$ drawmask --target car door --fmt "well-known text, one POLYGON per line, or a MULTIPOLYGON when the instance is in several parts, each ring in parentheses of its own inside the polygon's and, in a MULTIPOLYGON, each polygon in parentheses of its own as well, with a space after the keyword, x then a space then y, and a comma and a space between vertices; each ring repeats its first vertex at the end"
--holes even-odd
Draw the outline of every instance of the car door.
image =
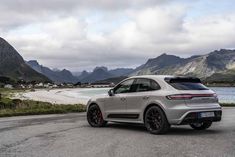
POLYGON ((151 79, 143 78, 138 78, 140 79, 136 79, 133 84, 132 87, 135 88, 135 92, 129 93, 126 97, 127 106, 126 109, 128 114, 136 115, 136 117, 140 117, 139 116, 142 111, 144 105, 145 106, 149 103, 149 99, 153 91, 159 90, 160 88, 159 84, 155 81, 151 79))
POLYGON ((126 96, 130 91, 132 85, 134 81, 134 79, 129 79, 123 82, 122 82, 113 89, 114 93, 114 95, 109 97, 106 101, 105 104, 105 112, 106 118, 123 118, 123 115, 126 111, 126 96))

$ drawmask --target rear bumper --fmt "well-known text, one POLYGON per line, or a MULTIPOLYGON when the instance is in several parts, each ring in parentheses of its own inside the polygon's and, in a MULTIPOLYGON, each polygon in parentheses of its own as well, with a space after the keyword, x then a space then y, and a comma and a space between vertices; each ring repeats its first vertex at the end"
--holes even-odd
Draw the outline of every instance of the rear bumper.
POLYGON ((190 123, 205 122, 216 122, 221 121, 222 114, 222 110, 217 111, 219 110, 215 111, 213 111, 215 116, 213 117, 200 118, 199 114, 202 112, 194 112, 188 113, 180 123, 179 125, 190 124, 190 123))
POLYGON ((168 120, 169 123, 173 125, 179 125, 192 123, 196 122, 211 121, 215 122, 221 120, 222 113, 222 109, 219 105, 216 107, 198 108, 191 108, 184 106, 179 107, 181 108, 175 109, 168 109, 166 113, 168 120), (197 115, 202 112, 213 112, 215 113, 215 117, 201 118, 197 115))

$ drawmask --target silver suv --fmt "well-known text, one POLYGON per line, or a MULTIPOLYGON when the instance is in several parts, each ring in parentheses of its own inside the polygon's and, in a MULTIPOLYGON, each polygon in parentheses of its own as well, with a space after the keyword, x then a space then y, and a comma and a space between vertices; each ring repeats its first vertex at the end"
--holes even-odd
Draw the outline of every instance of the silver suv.
POLYGON ((149 132, 155 134, 160 134, 165 133, 169 129, 171 125, 180 125, 189 124, 193 129, 202 130, 209 128, 213 122, 219 121, 221 120, 222 110, 220 104, 219 106, 217 95, 211 90, 204 86, 198 78, 188 77, 181 77, 157 75, 146 75, 144 76, 137 76, 128 78, 121 82, 108 92, 108 94, 103 96, 90 99, 87 105, 87 120, 92 127, 101 127, 106 125, 108 121, 117 122, 140 123, 144 124, 149 132))

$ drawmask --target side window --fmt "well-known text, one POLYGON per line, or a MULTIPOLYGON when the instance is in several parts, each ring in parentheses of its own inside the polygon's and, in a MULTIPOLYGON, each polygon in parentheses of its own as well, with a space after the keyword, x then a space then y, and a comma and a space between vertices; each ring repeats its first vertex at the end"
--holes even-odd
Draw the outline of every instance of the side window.
POLYGON ((156 81, 152 80, 151 81, 151 90, 160 90, 162 88, 160 86, 156 81))
POLYGON ((131 92, 130 89, 131 91, 131 87, 134 81, 134 79, 129 79, 131 80, 127 80, 123 82, 116 87, 114 89, 114 93, 117 94, 122 93, 126 93, 131 92))
POLYGON ((137 79, 135 83, 137 87, 136 92, 141 92, 150 91, 159 90, 160 88, 160 86, 154 81, 150 79, 137 79))

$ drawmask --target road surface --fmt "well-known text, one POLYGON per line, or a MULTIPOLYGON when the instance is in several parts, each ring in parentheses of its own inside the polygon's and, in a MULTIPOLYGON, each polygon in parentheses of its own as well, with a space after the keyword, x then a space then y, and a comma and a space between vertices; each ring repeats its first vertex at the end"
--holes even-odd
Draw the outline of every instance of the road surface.
POLYGON ((181 126, 173 127, 167 135, 150 135, 143 126, 111 123, 106 128, 92 128, 87 124, 84 113, 74 114, 54 115, 32 116, 5 118, 0 118, 0 157, 16 157, 86 157, 150 157, 173 156, 202 156, 235 157, 235 108, 224 108, 223 113, 223 120, 219 123, 215 123, 209 130, 203 131, 196 131, 187 126, 181 126))

